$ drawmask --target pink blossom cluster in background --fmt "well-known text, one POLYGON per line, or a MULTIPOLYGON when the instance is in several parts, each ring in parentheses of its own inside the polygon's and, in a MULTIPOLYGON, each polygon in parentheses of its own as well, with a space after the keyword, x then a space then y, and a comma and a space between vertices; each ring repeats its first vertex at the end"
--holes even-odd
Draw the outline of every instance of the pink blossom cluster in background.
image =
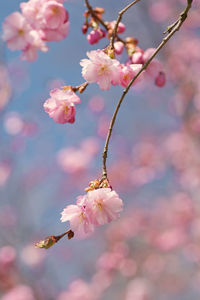
POLYGON ((48 51, 48 47, 45 42, 64 40, 63 39, 67 36, 69 28, 68 13, 63 5, 64 0, 31 0, 27 2, 20 3, 21 12, 15 12, 8 16, 5 20, 3 24, 3 32, 2 39, 7 42, 8 48, 12 50, 21 50, 22 52, 21 58, 24 60, 32 61, 36 60, 38 50, 44 52, 48 51))
POLYGON ((70 229, 74 232, 75 236, 79 238, 83 238, 91 234, 94 230, 95 226, 97 226, 109 223, 113 220, 115 220, 119 217, 119 213, 121 212, 123 204, 117 193, 109 188, 100 188, 89 191, 85 196, 79 196, 77 199, 76 205, 69 205, 63 210, 61 220, 63 222, 70 221, 70 229))
POLYGON ((76 147, 68 147, 60 149, 58 153, 57 154, 57 160, 58 164, 63 171, 69 174, 77 176, 79 174, 83 174, 83 172, 88 170, 90 168, 93 161, 98 152, 99 148, 99 143, 98 139, 94 137, 89 137, 91 138, 87 138, 76 147))

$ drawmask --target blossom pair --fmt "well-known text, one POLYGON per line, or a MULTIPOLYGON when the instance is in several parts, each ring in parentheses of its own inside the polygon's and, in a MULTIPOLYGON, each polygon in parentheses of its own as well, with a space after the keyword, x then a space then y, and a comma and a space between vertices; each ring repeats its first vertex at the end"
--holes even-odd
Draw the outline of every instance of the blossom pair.
POLYGON ((140 69, 143 66, 140 64, 122 65, 118 60, 110 58, 108 55, 101 50, 95 50, 90 52, 86 52, 89 59, 82 59, 80 63, 82 67, 82 75, 87 82, 91 83, 96 82, 102 90, 106 90, 110 89, 111 85, 116 85, 120 84, 123 86, 127 86, 127 85, 140 69))
POLYGON ((77 199, 76 205, 69 205, 65 208, 61 214, 61 221, 64 222, 69 221, 71 230, 74 232, 75 237, 83 238, 91 234, 94 230, 96 226, 102 225, 110 222, 118 218, 123 206, 123 202, 119 197, 117 193, 109 188, 100 188, 89 191, 86 195, 80 196, 77 199))
POLYGON ((31 0, 27 2, 20 3, 21 12, 15 12, 8 16, 5 20, 3 24, 3 34, 2 36, 3 40, 7 42, 7 46, 12 50, 22 50, 22 59, 32 61, 37 58, 37 51, 40 50, 44 52, 48 51, 48 48, 45 42, 54 41, 58 41, 63 39, 67 36, 69 27, 68 14, 66 10, 63 5, 64 0, 31 0))
MULTIPOLYGON (((82 59, 80 63, 82 67, 82 75, 85 80, 90 83, 96 82, 102 90, 106 90, 110 89, 111 85, 116 85, 120 84, 125 88, 148 60, 156 49, 150 48, 145 51, 141 50, 134 53, 131 58, 126 64, 122 64, 116 59, 112 59, 111 57, 101 50, 95 50, 87 53, 88 59, 82 59)), ((161 63, 157 60, 153 60, 147 68, 145 72, 146 78, 153 78, 156 85, 162 87, 165 83, 165 75, 162 69, 161 63)), ((123 50, 120 43, 119 48, 119 53, 123 50)))

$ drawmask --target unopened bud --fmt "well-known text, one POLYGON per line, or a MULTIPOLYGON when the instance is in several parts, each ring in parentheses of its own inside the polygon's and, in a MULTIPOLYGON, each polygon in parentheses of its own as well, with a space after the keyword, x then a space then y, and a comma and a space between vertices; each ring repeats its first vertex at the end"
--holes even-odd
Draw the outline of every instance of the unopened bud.
POLYGON ((42 240, 34 245, 36 246, 34 247, 48 249, 52 246, 57 242, 57 240, 55 236, 49 236, 47 237, 43 240, 42 240))
POLYGON ((128 37, 124 40, 126 40, 126 43, 130 43, 135 45, 135 47, 138 43, 138 40, 132 37, 128 37))
POLYGON ((96 13, 101 14, 103 14, 105 11, 105 9, 100 7, 97 7, 94 9, 96 13))
POLYGON ((100 181, 97 179, 94 180, 90 182, 89 183, 89 188, 88 186, 85 190, 85 192, 91 191, 95 189, 98 189, 100 185, 100 181))
POLYGON ((85 23, 82 27, 82 33, 85 34, 87 33, 88 27, 85 23))
POLYGON ((87 18, 90 16, 90 12, 88 10, 84 12, 83 15, 86 19, 87 18))

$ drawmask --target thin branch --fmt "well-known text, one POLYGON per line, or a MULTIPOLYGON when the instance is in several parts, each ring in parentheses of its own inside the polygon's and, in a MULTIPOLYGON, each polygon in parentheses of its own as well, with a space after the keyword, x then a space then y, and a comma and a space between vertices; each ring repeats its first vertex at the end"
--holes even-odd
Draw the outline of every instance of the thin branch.
POLYGON ((187 0, 187 6, 183 12, 180 15, 176 22, 175 22, 170 26, 169 26, 167 31, 168 35, 164 37, 162 41, 156 49, 153 54, 143 66, 135 76, 129 83, 123 93, 119 101, 115 110, 112 118, 110 124, 106 140, 102 157, 103 159, 102 165, 103 167, 102 178, 107 178, 107 171, 106 164, 108 149, 108 147, 110 139, 117 115, 122 102, 123 102, 125 96, 134 82, 139 76, 148 66, 153 59, 157 54, 164 46, 168 41, 180 28, 187 17, 188 11, 190 10, 192 3, 193 0, 187 0))
POLYGON ((88 0, 85 0, 85 4, 88 9, 88 10, 93 17, 95 19, 108 31, 109 28, 108 27, 102 19, 97 16, 93 9, 91 5, 90 5, 88 0))
MULTIPOLYGON (((99 18, 99 17, 95 12, 90 4, 88 0, 85 0, 85 4, 92 17, 103 26, 106 30, 107 31, 109 31, 109 27, 103 19, 99 18)), ((125 44, 125 41, 122 39, 116 34, 115 37, 116 37, 118 41, 120 41, 125 44)), ((140 0, 136 0, 138 1, 140 0)))
POLYGON ((124 13, 135 4, 141 0, 135 0, 132 2, 123 9, 118 13, 118 17, 116 22, 115 25, 112 36, 111 37, 110 41, 111 49, 114 49, 114 42, 117 35, 117 32, 118 26, 121 20, 124 13))
POLYGON ((69 240, 73 238, 74 236, 74 232, 72 230, 68 230, 68 231, 63 233, 63 234, 56 236, 53 235, 51 236, 46 237, 45 239, 40 241, 36 243, 35 242, 35 246, 36 248, 40 248, 49 249, 51 247, 61 239, 65 236, 67 235, 67 236, 69 240))

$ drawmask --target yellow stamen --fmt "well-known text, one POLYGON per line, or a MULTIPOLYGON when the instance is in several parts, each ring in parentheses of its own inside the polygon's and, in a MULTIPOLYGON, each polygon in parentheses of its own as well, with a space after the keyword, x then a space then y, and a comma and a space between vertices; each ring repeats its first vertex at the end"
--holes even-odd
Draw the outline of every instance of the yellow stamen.
POLYGON ((100 211, 102 211, 103 210, 102 205, 100 202, 97 202, 97 205, 100 211))
POLYGON ((106 65, 102 65, 98 72, 98 75, 102 75, 108 71, 108 66, 106 65))
POLYGON ((131 79, 130 75, 129 74, 125 74, 123 77, 124 80, 126 81, 130 81, 131 79))
POLYGON ((53 7, 52 10, 52 12, 54 15, 58 13, 59 11, 58 7, 53 7))
POLYGON ((86 217, 85 216, 83 212, 82 212, 79 217, 79 224, 81 224, 86 217))
POLYGON ((64 106, 64 113, 67 114, 69 110, 69 108, 66 104, 66 106, 64 106))
POLYGON ((20 36, 24 35, 24 30, 23 29, 19 29, 18 32, 18 33, 20 36))

